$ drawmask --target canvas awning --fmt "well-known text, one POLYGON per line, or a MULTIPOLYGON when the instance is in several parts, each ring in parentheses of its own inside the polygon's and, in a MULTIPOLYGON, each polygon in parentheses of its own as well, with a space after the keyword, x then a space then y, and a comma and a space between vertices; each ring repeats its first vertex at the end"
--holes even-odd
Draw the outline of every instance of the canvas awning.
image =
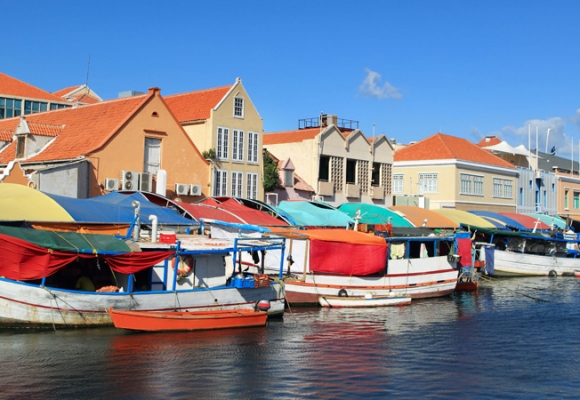
POLYGON ((45 194, 39 191, 23 185, 6 183, 0 183, 0 220, 7 221, 23 220, 28 221, 72 222, 74 221, 73 217, 61 206, 51 198, 45 194))
POLYGON ((431 210, 412 206, 392 206, 388 208, 401 213, 404 217, 410 221, 417 227, 423 227, 437 229, 437 228, 444 229, 455 229, 459 227, 459 224, 446 217, 431 210))
POLYGON ((386 208, 366 203, 343 203, 338 209, 354 219, 357 215, 358 210, 360 218, 359 223, 373 225, 386 224, 391 223, 393 227, 413 227, 413 224, 397 212, 386 208))
POLYGON ((496 226, 485 219, 473 214, 466 211, 454 209, 446 208, 440 209, 434 209, 433 211, 444 216, 448 218, 456 223, 465 225, 470 226, 478 226, 486 228, 495 228, 496 226))

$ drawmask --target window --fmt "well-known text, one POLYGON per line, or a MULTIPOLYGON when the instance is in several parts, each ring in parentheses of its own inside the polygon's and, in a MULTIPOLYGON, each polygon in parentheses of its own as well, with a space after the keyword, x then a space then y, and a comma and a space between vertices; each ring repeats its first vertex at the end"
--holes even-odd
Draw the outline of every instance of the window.
POLYGON ((551 190, 553 194, 555 191, 555 185, 553 182, 551 185, 551 190))
POLYGON ((22 111, 22 100, 11 99, 7 98, 0 98, 0 119, 9 118, 13 117, 20 116, 22 111))
POLYGON ((25 115, 35 113, 42 112, 47 110, 48 103, 44 102, 32 101, 26 100, 24 104, 24 113, 25 115))
POLYGON ((258 148, 259 144, 258 137, 258 133, 254 132, 248 132, 248 162, 253 163, 258 163, 258 148))
POLYGON ((243 161, 243 156, 244 136, 244 132, 239 130, 233 130, 232 156, 232 160, 237 161, 243 161))
POLYGON ((294 180, 293 177, 293 170, 283 170, 284 176, 284 186, 287 187, 293 187, 294 180))
POLYGON ((547 207, 547 192, 545 189, 543 192, 544 197, 543 195, 543 199, 544 207, 547 207))
POLYGON ((404 193, 404 175, 400 174, 402 175, 396 174, 398 175, 393 175, 393 193, 396 194, 400 194, 404 193))
POLYGON ((330 171, 330 157, 328 156, 320 156, 319 165, 319 173, 318 180, 327 182, 329 181, 330 171))
POLYGON ((565 190, 564 199, 564 208, 567 209, 568 209, 569 190, 565 190))
POLYGON ((234 100, 234 117, 241 118, 245 117, 244 116, 244 99, 239 97, 235 97, 234 100))
POLYGON ((511 180, 506 180, 499 178, 493 178, 493 197, 506 198, 513 198, 513 185, 511 180))
POLYGON ((22 135, 18 135, 17 137, 16 148, 16 158, 24 158, 25 152, 25 144, 26 136, 22 135))
POLYGON ((231 193, 232 197, 242 197, 242 186, 243 176, 242 172, 232 172, 231 177, 232 184, 232 188, 231 193))
POLYGON ((474 181, 474 194, 483 196, 483 176, 475 176, 473 177, 474 181))
POLYGON ((380 186, 381 170, 381 163, 373 163, 372 171, 371 176, 371 185, 376 187, 380 186))
POLYGON ((523 206, 523 189, 521 186, 519 189, 519 205, 522 206, 523 206))
POLYGON ((438 174, 434 173, 430 173, 428 174, 419 174, 419 194, 428 193, 438 193, 438 174))
POLYGON ((346 166, 346 183, 349 184, 355 184, 356 182, 356 174, 357 160, 349 159, 347 159, 346 166))
POLYGON ((215 179, 214 196, 227 196, 227 171, 217 170, 215 172, 215 179))
POLYGON ((483 196, 483 176, 480 176, 462 173, 460 176, 460 194, 475 195, 483 196))
POLYGON ((573 202, 574 206, 573 206, 575 209, 579 209, 580 207, 580 192, 574 192, 573 195, 573 202))
POLYGON ((65 108, 69 107, 69 106, 62 104, 60 104, 50 103, 50 110, 53 110, 65 108))
POLYGON ((218 127, 217 138, 217 147, 216 158, 222 160, 228 160, 229 135, 229 128, 218 127))
POLYGON ((258 175, 254 173, 248 173, 247 176, 247 194, 246 198, 251 199, 257 199, 258 195, 257 179, 258 175))
POLYGON ((472 192, 472 176, 467 174, 460 174, 460 194, 471 194, 472 192))
POLYGON ((157 174, 160 168, 160 154, 161 140, 154 138, 145 138, 144 161, 144 166, 143 171, 152 173, 153 174, 157 174))

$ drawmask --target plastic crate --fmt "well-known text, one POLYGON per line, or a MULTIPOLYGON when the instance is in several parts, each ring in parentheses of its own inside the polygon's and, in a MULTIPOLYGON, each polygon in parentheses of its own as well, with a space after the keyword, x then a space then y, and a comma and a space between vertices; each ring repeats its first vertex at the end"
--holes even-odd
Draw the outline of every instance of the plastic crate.
POLYGON ((242 279, 237 277, 232 279, 232 285, 237 288, 254 288, 255 282, 253 278, 248 278, 242 279))

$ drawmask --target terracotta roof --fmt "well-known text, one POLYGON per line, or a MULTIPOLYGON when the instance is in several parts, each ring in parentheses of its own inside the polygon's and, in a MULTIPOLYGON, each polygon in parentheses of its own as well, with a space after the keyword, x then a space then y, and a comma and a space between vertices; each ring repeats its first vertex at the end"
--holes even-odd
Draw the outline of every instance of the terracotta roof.
POLYGON ((289 143, 300 142, 305 140, 312 139, 322 132, 321 128, 311 128, 298 130, 267 133, 263 134, 263 145, 289 143))
POLYGON ((79 96, 75 97, 76 96, 71 96, 70 101, 75 102, 83 103, 84 104, 94 104, 100 102, 101 100, 92 96, 89 94, 80 94, 79 96))
POLYGON ((73 86, 65 88, 62 89, 54 92, 53 93, 55 96, 62 97, 68 94, 81 87, 83 85, 75 85, 77 86, 73 86))
MULTIPOLYGON (((143 105, 152 94, 148 94, 101 102, 96 104, 73 108, 67 108, 35 114, 26 115, 26 119, 32 131, 44 125, 46 132, 56 132, 55 126, 61 126, 62 130, 50 145, 38 154, 24 161, 29 162, 54 161, 79 158, 99 149, 107 140, 111 138, 130 117, 143 105), (54 127, 49 129, 48 125, 54 127)), ((0 153, 0 164, 5 164, 14 159, 15 153, 15 141, 0 153)), ((0 120, 0 130, 14 131, 20 119, 14 118, 0 120)))
POLYGON ((66 100, 62 99, 62 98, 36 87, 0 72, 0 96, 4 95, 21 97, 31 99, 51 101, 52 102, 66 103, 66 100))
POLYGON ((482 149, 477 145, 463 138, 456 137, 440 133, 438 133, 395 152, 394 158, 395 162, 404 161, 436 160, 447 159, 455 159, 499 166, 501 167, 514 168, 512 164, 482 149))
POLYGON ((164 100, 176 118, 180 123, 192 121, 206 120, 210 118, 210 110, 217 106, 232 87, 232 85, 185 93, 167 96, 164 96, 164 100))
POLYGON ((14 132, 13 130, 9 130, 3 129, 5 130, 0 130, 0 141, 6 142, 11 141, 14 134, 14 132))
POLYGON ((99 102, 103 100, 99 97, 85 85, 78 85, 62 89, 52 93, 66 100, 75 103, 94 104, 99 102), (90 93, 84 93, 87 89, 90 93))
POLYGON ((480 141, 477 145, 477 146, 482 147, 493 146, 502 142, 501 139, 498 138, 494 136, 490 137, 486 137, 480 141))
POLYGON ((42 136, 55 137, 59 135, 62 131, 64 127, 63 125, 57 126, 59 125, 52 125, 40 123, 32 122, 28 122, 29 129, 31 134, 42 136))

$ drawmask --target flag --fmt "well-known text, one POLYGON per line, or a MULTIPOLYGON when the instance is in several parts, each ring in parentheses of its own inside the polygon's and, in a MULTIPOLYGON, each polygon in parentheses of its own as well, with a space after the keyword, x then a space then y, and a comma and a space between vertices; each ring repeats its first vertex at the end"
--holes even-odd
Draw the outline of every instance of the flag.
POLYGON ((555 145, 554 145, 551 150, 550 154, 553 155, 557 154, 556 153, 556 149, 555 145))

